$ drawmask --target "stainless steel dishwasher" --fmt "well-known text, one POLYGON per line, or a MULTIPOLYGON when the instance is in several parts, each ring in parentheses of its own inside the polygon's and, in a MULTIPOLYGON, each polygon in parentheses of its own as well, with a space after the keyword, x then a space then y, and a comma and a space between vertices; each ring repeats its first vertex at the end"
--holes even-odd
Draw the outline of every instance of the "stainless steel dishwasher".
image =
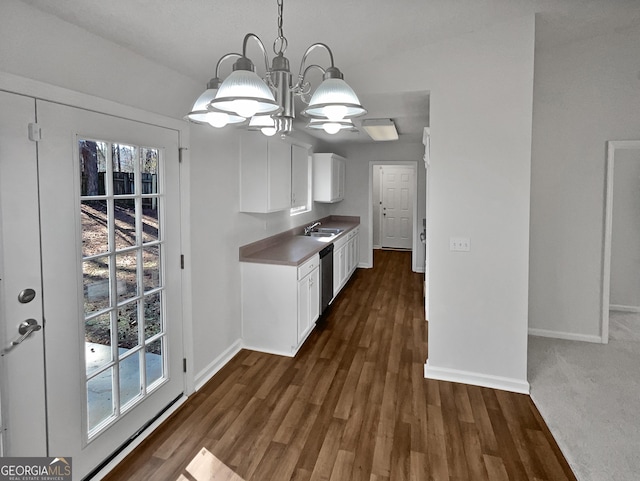
POLYGON ((333 256, 334 246, 333 244, 329 244, 319 252, 320 264, 321 288, 321 292, 320 315, 324 312, 333 298, 333 256))

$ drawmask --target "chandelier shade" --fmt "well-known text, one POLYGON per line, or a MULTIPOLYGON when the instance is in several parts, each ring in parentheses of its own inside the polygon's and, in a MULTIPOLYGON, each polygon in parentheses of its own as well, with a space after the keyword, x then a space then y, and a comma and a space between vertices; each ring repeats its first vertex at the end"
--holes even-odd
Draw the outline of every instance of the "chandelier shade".
POLYGON ((305 115, 312 118, 325 119, 336 121, 358 117, 366 113, 353 89, 342 79, 336 78, 328 78, 323 81, 312 96, 308 106, 301 112, 305 115))
POLYGON ((272 93, 267 85, 255 72, 248 70, 235 70, 222 83, 214 99, 210 102, 209 106, 215 109, 234 114, 245 118, 249 118, 257 114, 274 113, 282 109, 276 101, 272 93))
POLYGON ((208 87, 198 98, 195 102, 191 110, 184 118, 196 123, 204 124, 208 124, 214 127, 219 128, 232 124, 244 122, 246 118, 219 111, 213 111, 208 108, 210 103, 215 97, 218 89, 208 87))
POLYGON ((277 128, 275 120, 269 115, 254 115, 251 119, 248 126, 248 130, 260 130, 264 135, 269 136, 273 136, 277 132, 277 128))
POLYGON ((326 119, 311 119, 309 123, 307 124, 307 128, 318 130, 324 130, 326 133, 334 135, 342 130, 357 131, 354 125, 350 119, 346 119, 339 121, 333 121, 326 119))

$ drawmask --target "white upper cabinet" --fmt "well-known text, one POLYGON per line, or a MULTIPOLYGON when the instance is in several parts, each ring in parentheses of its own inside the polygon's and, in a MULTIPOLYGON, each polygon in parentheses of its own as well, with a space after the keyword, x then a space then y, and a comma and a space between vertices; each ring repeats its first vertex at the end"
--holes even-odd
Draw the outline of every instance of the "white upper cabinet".
POLYGON ((342 201, 344 199, 345 181, 345 159, 335 154, 327 153, 318 153, 313 155, 313 195, 314 201, 330 203, 342 201))
POLYGON ((247 131, 241 135, 240 146, 240 212, 266 213, 282 211, 295 207, 300 207, 308 205, 310 181, 309 176, 309 152, 307 148, 299 145, 293 145, 278 138, 269 138, 258 132, 247 131))

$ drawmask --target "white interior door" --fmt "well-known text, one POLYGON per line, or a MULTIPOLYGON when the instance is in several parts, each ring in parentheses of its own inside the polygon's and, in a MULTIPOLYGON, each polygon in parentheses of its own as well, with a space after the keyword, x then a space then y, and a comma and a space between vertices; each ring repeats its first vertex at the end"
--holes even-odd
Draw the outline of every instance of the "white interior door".
POLYGON ((46 456, 45 376, 44 369, 43 330, 37 330, 25 337, 19 333, 20 325, 31 318, 39 326, 43 325, 40 265, 40 249, 36 144, 27 138, 28 124, 35 122, 35 100, 30 98, 0 91, 0 344, 0 378, 1 454, 5 456, 46 456), (30 297, 28 289, 32 289, 34 297, 30 297))
POLYGON ((381 171, 382 183, 382 247, 408 249, 412 248, 413 241, 412 237, 413 231, 414 179, 415 171, 409 167, 384 166, 381 171))
POLYGON ((73 457, 74 480, 88 474, 183 392, 180 247, 180 221, 178 135, 176 131, 48 102, 37 101, 37 119, 42 131, 42 139, 38 145, 43 291, 44 308, 49 456, 73 457))

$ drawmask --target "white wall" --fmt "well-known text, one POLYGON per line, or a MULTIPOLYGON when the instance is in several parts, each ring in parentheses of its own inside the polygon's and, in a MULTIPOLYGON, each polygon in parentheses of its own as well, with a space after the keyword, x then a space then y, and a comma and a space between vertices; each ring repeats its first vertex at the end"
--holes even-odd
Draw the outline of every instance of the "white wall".
POLYGON ((396 85, 404 91, 430 90, 431 159, 428 231, 430 282, 429 356, 427 370, 428 376, 524 391, 529 389, 526 381, 530 172, 534 39, 534 17, 526 17, 433 45, 397 53, 393 58, 378 58, 350 70, 348 80, 356 91, 384 92, 389 85, 396 85), (449 252, 450 236, 466 236, 471 238, 471 251, 467 253, 449 252))
POLYGON ((0 5, 0 70, 7 72, 150 111, 180 118, 186 113, 184 105, 190 106, 205 87, 178 73, 77 27, 16 0, 1 0, 0 5))
POLYGON ((529 326, 536 333, 600 342, 605 169, 606 140, 640 140, 640 26, 555 48, 550 51, 536 51, 534 94, 532 161, 530 284, 529 326))

